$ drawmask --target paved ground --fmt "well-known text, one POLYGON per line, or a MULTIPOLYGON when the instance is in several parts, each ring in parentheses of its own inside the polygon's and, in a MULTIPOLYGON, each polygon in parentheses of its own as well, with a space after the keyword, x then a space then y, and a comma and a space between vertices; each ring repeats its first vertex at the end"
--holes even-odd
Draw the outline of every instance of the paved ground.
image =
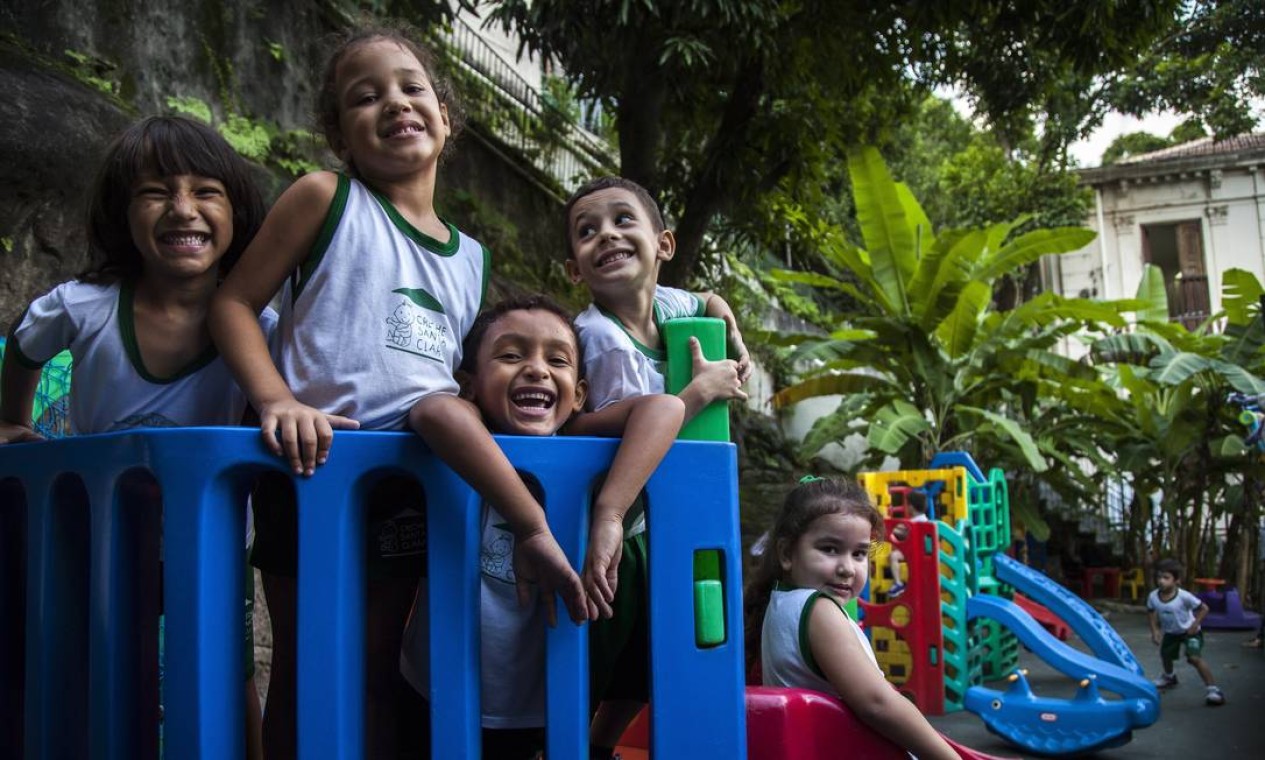
MULTIPOLYGON (((1253 634, 1248 631, 1206 631, 1205 657, 1228 700, 1222 707, 1205 707, 1203 685, 1194 669, 1183 661, 1175 667, 1181 685, 1162 694, 1161 717, 1155 725, 1135 732, 1132 743, 1092 756, 1117 760, 1152 758, 1229 758, 1246 760, 1265 757, 1265 655, 1262 650, 1249 650, 1239 646, 1253 634)), ((1020 756, 1016 750, 988 731, 981 720, 972 714, 964 712, 930 719, 944 734, 975 749, 1006 757, 1020 756)), ((1103 613, 1131 648, 1151 679, 1160 672, 1158 648, 1151 643, 1145 614, 1120 609, 1103 613)), ((1020 667, 1027 668, 1034 692, 1042 696, 1071 696, 1076 684, 1021 648, 1020 667)), ((1075 636, 1067 643, 1084 649, 1075 636)))

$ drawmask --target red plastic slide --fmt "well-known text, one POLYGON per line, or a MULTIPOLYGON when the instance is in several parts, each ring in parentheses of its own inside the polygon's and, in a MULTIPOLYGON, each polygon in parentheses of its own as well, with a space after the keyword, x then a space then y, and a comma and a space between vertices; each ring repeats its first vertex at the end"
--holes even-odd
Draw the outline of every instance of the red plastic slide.
MULTIPOLYGON (((838 699, 811 690, 764 687, 748 687, 746 692, 748 760, 839 760, 850 757, 862 757, 868 760, 908 760, 908 753, 861 722, 838 699)), ((648 757, 649 735, 648 713, 644 710, 621 739, 620 753, 623 760, 640 760, 648 757)), ((1000 760, 995 757, 963 746, 945 737, 963 760, 1000 760)))

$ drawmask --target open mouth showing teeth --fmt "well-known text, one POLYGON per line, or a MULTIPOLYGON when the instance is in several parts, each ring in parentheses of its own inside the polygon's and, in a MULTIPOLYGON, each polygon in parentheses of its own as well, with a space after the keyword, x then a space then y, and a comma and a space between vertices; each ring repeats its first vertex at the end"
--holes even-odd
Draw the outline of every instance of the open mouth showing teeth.
POLYGON ((419 134, 423 131, 420 125, 413 123, 405 123, 393 127, 388 130, 385 136, 389 138, 402 135, 419 134))
POLYGON ((513 394, 510 399, 517 407, 528 409, 548 410, 553 407, 556 398, 551 394, 539 391, 527 391, 513 394))
POLYGON ((597 261, 597 266, 600 267, 632 257, 631 251, 613 251, 599 257, 597 261))
POLYGON ((172 232, 161 235, 159 239, 163 244, 174 246, 199 246, 207 244, 211 238, 206 233, 188 232, 172 232))

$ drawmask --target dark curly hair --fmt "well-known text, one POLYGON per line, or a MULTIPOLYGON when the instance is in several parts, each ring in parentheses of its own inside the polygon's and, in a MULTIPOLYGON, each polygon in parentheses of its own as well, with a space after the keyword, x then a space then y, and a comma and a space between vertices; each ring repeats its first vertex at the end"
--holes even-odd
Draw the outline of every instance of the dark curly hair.
POLYGON ((184 175, 195 175, 216 179, 223 184, 232 207, 233 239, 219 263, 220 278, 226 276, 261 226, 266 213, 262 198, 250 174, 249 164, 209 125, 179 116, 154 116, 143 120, 125 130, 109 145, 90 192, 87 214, 89 267, 78 275, 79 279, 92 282, 138 279, 142 273, 143 259, 134 242, 128 219, 128 211, 135 183, 143 176, 162 177, 184 175))

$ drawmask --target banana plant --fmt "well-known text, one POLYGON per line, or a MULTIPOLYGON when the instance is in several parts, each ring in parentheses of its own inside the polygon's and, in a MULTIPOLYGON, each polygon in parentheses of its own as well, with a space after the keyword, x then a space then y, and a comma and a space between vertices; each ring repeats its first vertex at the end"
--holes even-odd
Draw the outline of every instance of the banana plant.
POLYGON ((886 453, 897 456, 904 467, 920 467, 939 450, 967 449, 991 464, 1045 472, 1053 461, 1072 456, 1040 430, 1042 400, 1067 382, 1094 382, 1094 369, 1056 353, 1059 342, 1088 325, 1124 328, 1123 305, 1098 303, 1046 293, 1003 313, 993 307, 993 292, 1002 278, 1048 255, 1080 250, 1094 238, 1091 230, 1070 227, 1016 232, 1028 221, 1026 217, 977 229, 935 231, 909 189, 893 180, 877 150, 862 147, 849 153, 848 164, 863 245, 852 244, 841 228, 794 214, 788 216, 796 233, 818 249, 833 269, 832 274, 776 270, 777 279, 847 294, 858 306, 829 337, 791 336, 794 357, 806 368, 797 382, 776 394, 774 403, 782 407, 813 397, 838 394, 844 397, 837 411, 818 420, 804 442, 804 454, 810 454, 854 431, 867 435, 873 462, 886 453))
POLYGON ((1163 495, 1159 512, 1151 514, 1149 497, 1137 501, 1142 513, 1131 514, 1129 541, 1179 555, 1191 568, 1210 570, 1211 546, 1204 540, 1215 523, 1228 516, 1232 525, 1252 525, 1256 513, 1247 514, 1243 507, 1260 502, 1249 499, 1240 485, 1247 480, 1261 481, 1261 463, 1245 449, 1236 410, 1228 406, 1225 399, 1232 390, 1255 397, 1265 392, 1265 338, 1260 303, 1262 287, 1253 275, 1238 269, 1224 273, 1223 310, 1193 331, 1169 320, 1161 271, 1149 265, 1144 272, 1135 301, 1141 304, 1130 329, 1093 342, 1089 354, 1116 393, 1099 396, 1079 409, 1099 422, 1104 445, 1116 454, 1104 466, 1124 475, 1140 495, 1163 495))

